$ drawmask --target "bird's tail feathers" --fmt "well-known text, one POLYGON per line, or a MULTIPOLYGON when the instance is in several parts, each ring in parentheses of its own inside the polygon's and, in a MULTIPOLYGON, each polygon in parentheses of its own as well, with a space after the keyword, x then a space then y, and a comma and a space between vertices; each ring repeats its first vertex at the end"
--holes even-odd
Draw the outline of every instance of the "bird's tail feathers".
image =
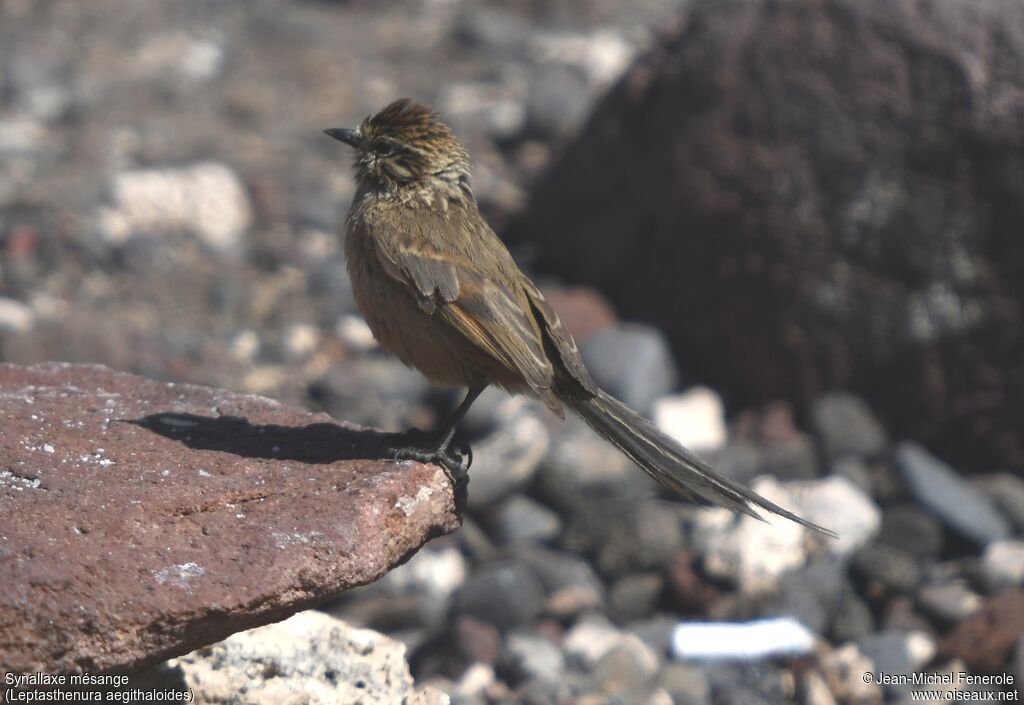
POLYGON ((560 395, 563 401, 601 436, 619 448, 660 484, 675 492, 691 499, 701 499, 759 519, 763 519, 752 507, 757 507, 829 536, 836 537, 834 532, 813 523, 775 504, 743 485, 723 475, 691 451, 661 431, 626 405, 602 391, 592 396, 560 395))

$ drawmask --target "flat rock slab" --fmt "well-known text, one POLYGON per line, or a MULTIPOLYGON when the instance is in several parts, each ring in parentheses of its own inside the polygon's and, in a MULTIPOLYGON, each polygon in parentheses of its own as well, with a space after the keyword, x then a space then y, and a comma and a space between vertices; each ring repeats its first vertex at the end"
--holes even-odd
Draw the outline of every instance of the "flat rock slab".
POLYGON ((237 631, 280 620, 349 588, 374 581, 432 537, 456 529, 460 523, 449 483, 441 468, 417 463, 376 460, 384 434, 339 424, 325 415, 294 410, 267 398, 202 387, 158 382, 96 366, 46 364, 33 367, 0 366, 0 663, 8 672, 131 671, 220 640, 237 631))

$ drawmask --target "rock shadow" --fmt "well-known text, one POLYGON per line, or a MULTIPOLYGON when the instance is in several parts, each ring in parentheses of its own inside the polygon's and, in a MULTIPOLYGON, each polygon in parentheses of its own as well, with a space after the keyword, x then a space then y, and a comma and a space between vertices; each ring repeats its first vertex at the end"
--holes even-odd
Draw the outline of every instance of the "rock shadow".
POLYGON ((390 459, 388 449, 398 435, 372 430, 354 430, 330 423, 317 423, 304 426, 256 425, 242 417, 232 416, 209 417, 185 413, 162 412, 141 418, 122 421, 179 442, 192 449, 221 451, 245 457, 297 461, 309 463, 330 463, 341 460, 371 460, 390 459))

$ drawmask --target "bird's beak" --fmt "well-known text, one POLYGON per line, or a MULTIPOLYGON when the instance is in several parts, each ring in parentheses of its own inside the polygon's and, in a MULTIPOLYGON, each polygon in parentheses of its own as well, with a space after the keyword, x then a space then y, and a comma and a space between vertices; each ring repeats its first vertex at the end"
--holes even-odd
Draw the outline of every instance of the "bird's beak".
POLYGON ((330 129, 325 129, 324 133, 331 137, 343 142, 354 148, 358 148, 362 141, 360 131, 356 129, 340 128, 332 128, 330 129))

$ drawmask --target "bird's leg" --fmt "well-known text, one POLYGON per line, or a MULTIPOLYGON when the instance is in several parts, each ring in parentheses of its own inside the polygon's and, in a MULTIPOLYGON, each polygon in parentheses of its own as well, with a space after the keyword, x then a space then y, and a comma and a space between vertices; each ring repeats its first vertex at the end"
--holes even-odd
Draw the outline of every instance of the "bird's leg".
POLYGON ((484 390, 486 386, 470 387, 464 400, 447 419, 434 430, 426 432, 414 428, 400 436, 406 441, 414 444, 395 449, 395 459, 400 460, 410 460, 437 463, 443 467, 454 486, 461 485, 466 479, 466 474, 472 463, 472 451, 468 444, 453 453, 450 449, 457 427, 473 403, 484 390))

